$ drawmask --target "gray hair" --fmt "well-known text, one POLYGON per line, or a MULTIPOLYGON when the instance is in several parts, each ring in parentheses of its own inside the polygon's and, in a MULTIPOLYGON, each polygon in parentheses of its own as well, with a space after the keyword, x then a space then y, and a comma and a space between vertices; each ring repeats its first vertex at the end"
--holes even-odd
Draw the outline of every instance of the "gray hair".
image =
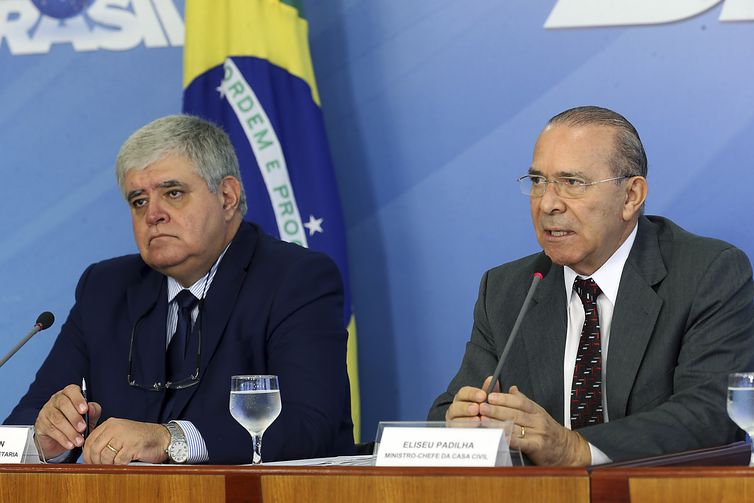
POLYGON ((548 125, 555 125, 559 124, 573 127, 593 125, 611 127, 616 129, 615 146, 611 162, 611 166, 614 176, 638 176, 647 177, 648 165, 645 151, 638 133, 632 124, 623 116, 611 110, 595 106, 582 106, 567 110, 556 115, 548 121, 548 125))
MULTIPOLYGON (((241 182, 239 163, 231 142, 227 134, 219 127, 201 118, 189 115, 171 115, 156 120, 144 126, 132 134, 121 147, 116 162, 116 176, 118 185, 125 198, 126 190, 124 185, 126 174, 133 169, 141 170, 171 155, 180 155, 188 160, 197 174, 206 182, 210 192, 216 193, 223 179, 227 176, 232 176, 241 182)), ((238 210, 242 216, 246 214, 247 206, 245 191, 242 183, 238 210)))

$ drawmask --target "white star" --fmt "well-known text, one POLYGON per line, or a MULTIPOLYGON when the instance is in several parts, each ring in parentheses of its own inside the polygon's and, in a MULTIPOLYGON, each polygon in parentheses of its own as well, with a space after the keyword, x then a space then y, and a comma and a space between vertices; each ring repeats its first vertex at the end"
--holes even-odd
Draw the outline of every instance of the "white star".
POLYGON ((216 91, 219 93, 220 97, 220 99, 224 99, 226 95, 226 94, 221 82, 221 84, 217 87, 216 86, 216 91))
POLYGON ((310 215, 309 221, 303 224, 309 231, 309 236, 313 236, 316 232, 323 233, 322 224, 324 219, 322 218, 317 219, 312 215, 310 215))

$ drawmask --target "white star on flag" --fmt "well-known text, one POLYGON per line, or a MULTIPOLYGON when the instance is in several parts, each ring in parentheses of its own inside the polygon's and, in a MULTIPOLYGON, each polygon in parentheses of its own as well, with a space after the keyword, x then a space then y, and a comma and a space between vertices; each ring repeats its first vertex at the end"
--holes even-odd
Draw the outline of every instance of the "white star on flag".
POLYGON ((221 85, 215 88, 218 93, 220 97, 220 99, 224 99, 225 97, 225 92, 223 88, 221 82, 221 85))
POLYGON ((316 232, 323 233, 322 225, 323 221, 323 217, 318 219, 311 215, 310 216, 309 221, 303 224, 309 231, 309 236, 313 236, 316 232))

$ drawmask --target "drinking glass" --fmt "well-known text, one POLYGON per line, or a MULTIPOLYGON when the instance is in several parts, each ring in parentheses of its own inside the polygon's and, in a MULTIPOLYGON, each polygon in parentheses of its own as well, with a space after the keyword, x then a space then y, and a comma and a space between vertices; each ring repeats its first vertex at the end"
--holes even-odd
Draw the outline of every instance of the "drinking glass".
MULTIPOLYGON (((740 428, 747 432, 750 437, 754 438, 754 372, 750 373, 734 373, 729 375, 728 384, 727 410, 730 417, 740 428)), ((753 466, 750 460, 750 466, 753 466)))
POLYGON ((261 453, 263 432, 271 425, 281 412, 281 401, 277 376, 271 375, 237 375, 231 377, 231 386, 229 407, 231 415, 248 431, 252 438, 253 450, 252 464, 258 464, 262 462, 261 453))

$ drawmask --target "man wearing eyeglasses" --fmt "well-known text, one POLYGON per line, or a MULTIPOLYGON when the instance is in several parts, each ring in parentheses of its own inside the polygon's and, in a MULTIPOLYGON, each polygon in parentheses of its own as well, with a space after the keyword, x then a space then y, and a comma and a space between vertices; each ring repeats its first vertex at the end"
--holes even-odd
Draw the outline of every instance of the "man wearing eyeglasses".
POLYGON ((266 461, 348 454, 353 450, 346 357, 346 333, 342 323, 343 291, 338 269, 327 256, 266 236, 256 225, 242 221, 247 208, 236 156, 226 133, 202 119, 184 115, 161 118, 136 131, 121 148, 116 165, 117 182, 129 205, 138 253, 93 264, 84 272, 76 291, 76 302, 51 351, 30 388, 5 423, 36 425, 36 438, 44 456, 60 462, 75 459, 81 447, 85 463, 124 464, 132 461, 224 464, 249 463, 252 459, 252 444, 248 432, 229 415, 229 393, 232 374, 276 374, 279 378, 283 411, 264 435, 263 457, 266 461), (78 385, 84 376, 88 385, 88 402, 78 385), (92 430, 87 438, 84 417, 88 415, 92 430))
POLYGON ((529 173, 519 179, 523 193, 530 198, 531 215, 538 242, 554 265, 537 290, 493 392, 486 394, 492 374, 527 292, 541 253, 494 268, 484 275, 474 313, 474 326, 460 369, 445 392, 436 399, 428 415, 431 420, 514 421, 511 447, 520 449, 534 464, 584 466, 725 444, 737 438, 739 431, 726 414, 726 380, 728 373, 754 369, 754 288, 750 263, 745 254, 727 243, 690 234, 665 218, 642 215, 647 192, 647 159, 637 131, 624 117, 612 111, 596 107, 578 107, 552 117, 537 140, 529 173))

